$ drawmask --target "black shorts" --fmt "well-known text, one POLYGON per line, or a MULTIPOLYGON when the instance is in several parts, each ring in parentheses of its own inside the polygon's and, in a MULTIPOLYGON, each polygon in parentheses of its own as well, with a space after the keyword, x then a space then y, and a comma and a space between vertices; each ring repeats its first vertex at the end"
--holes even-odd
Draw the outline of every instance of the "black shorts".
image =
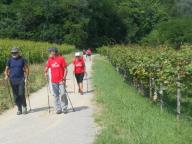
POLYGON ((78 84, 79 83, 83 82, 84 77, 84 73, 79 73, 81 74, 75 74, 75 76, 78 84))

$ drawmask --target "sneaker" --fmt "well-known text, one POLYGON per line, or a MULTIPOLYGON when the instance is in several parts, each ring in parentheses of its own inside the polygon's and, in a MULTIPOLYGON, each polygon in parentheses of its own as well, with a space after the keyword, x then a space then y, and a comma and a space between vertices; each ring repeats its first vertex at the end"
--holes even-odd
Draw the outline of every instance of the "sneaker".
POLYGON ((23 107, 23 114, 27 114, 27 108, 25 107, 23 107))
POLYGON ((63 112, 60 110, 58 110, 57 109, 56 114, 61 114, 63 112))
POLYGON ((68 113, 68 110, 67 109, 63 109, 63 113, 66 114, 68 113))
POLYGON ((22 113, 23 112, 19 111, 18 110, 17 115, 21 115, 22 113))

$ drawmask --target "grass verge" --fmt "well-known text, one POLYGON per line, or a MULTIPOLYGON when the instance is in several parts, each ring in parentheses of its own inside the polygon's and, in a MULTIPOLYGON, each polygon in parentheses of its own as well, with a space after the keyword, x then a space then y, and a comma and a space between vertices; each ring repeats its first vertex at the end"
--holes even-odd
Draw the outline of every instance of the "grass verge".
POLYGON ((138 94, 134 88, 126 84, 123 79, 114 69, 108 61, 101 57, 97 57, 95 62, 93 66, 94 71, 93 76, 93 81, 96 88, 96 101, 98 104, 98 106, 103 106, 100 114, 96 114, 96 122, 99 123, 102 128, 101 133, 97 137, 94 144, 191 144, 192 140, 192 123, 189 121, 183 119, 179 121, 177 121, 175 116, 165 111, 160 113, 159 107, 151 103, 145 98, 138 94))

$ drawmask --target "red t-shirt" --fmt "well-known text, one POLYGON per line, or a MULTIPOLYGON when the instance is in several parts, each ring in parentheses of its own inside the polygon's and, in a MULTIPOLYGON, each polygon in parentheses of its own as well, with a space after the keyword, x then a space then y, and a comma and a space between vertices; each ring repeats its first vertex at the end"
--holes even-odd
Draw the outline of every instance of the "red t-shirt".
POLYGON ((67 66, 67 64, 65 60, 62 56, 55 56, 57 57, 52 57, 48 59, 46 67, 50 68, 51 72, 51 81, 54 83, 58 83, 62 81, 64 77, 64 71, 67 66))
POLYGON ((78 74, 86 72, 85 71, 85 63, 83 57, 79 58, 81 59, 75 59, 73 60, 74 70, 75 74, 78 74))
POLYGON ((89 55, 93 54, 92 53, 92 52, 89 48, 86 53, 89 55))

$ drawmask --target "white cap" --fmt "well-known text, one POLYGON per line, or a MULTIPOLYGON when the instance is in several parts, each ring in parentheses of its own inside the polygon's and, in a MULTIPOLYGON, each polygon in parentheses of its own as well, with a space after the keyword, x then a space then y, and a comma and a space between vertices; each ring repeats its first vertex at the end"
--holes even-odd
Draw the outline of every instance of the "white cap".
POLYGON ((77 57, 81 55, 80 52, 76 52, 75 55, 77 57))

